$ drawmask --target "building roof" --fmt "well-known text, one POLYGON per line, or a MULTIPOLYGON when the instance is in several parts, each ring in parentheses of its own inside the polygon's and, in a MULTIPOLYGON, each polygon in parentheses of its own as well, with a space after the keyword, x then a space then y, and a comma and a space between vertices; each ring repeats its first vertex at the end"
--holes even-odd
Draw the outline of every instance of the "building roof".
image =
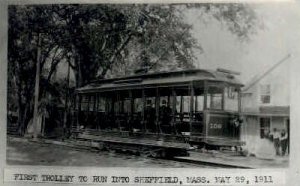
POLYGON ((201 81, 205 80, 214 81, 226 82, 232 84, 239 85, 237 86, 242 86, 241 82, 235 78, 232 74, 224 72, 200 69, 189 69, 185 70, 166 72, 160 72, 135 75, 106 79, 96 80, 82 87, 77 89, 77 93, 92 92, 99 91, 120 89, 133 88, 147 86, 167 86, 173 84, 181 84, 188 83, 194 81, 201 81))
POLYGON ((283 113, 279 114, 281 113, 275 114, 265 113, 249 112, 245 112, 241 113, 241 115, 246 116, 251 116, 266 117, 288 117, 291 115, 287 114, 281 114, 283 113))
POLYGON ((261 106, 259 109, 260 113, 271 114, 289 114, 290 112, 290 107, 288 106, 261 106))
POLYGON ((248 116, 259 116, 264 117, 262 116, 269 117, 267 116, 280 117, 288 117, 290 114, 290 107, 288 106, 263 106, 259 107, 259 112, 243 112, 243 115, 248 116))

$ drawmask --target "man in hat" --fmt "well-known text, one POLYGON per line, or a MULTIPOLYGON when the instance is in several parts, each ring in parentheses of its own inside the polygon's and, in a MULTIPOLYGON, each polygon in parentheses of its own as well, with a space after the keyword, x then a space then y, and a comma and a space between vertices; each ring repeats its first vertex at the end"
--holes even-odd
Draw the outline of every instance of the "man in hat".
POLYGON ((152 105, 152 100, 150 99, 148 99, 146 103, 145 114, 146 130, 151 132, 155 132, 156 131, 155 118, 155 110, 152 105))
POLYGON ((281 133, 280 139, 280 143, 282 151, 281 155, 283 156, 287 153, 286 152, 288 145, 288 135, 285 129, 283 129, 281 133))
POLYGON ((172 132, 171 130, 171 126, 170 126, 172 118, 171 116, 172 112, 172 109, 167 105, 167 101, 166 100, 162 100, 162 104, 159 110, 160 112, 160 119, 161 125, 163 132, 167 133, 171 133, 172 132))
POLYGON ((276 151, 276 155, 280 155, 280 134, 278 130, 276 129, 278 128, 274 128, 273 131, 273 138, 274 146, 276 151))

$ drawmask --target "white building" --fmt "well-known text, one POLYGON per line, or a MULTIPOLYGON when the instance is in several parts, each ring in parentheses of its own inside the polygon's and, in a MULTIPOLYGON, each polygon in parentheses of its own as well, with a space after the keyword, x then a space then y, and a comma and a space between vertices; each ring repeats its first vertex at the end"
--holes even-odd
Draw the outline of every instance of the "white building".
POLYGON ((248 149, 252 152, 257 150, 258 145, 262 139, 266 137, 266 132, 268 131, 272 132, 274 128, 280 131, 284 130, 288 132, 289 137, 289 121, 290 99, 290 92, 289 75, 290 71, 289 66, 289 56, 287 56, 262 74, 257 76, 244 87, 242 95, 242 110, 244 117, 244 122, 241 133, 241 138, 246 142, 248 149))

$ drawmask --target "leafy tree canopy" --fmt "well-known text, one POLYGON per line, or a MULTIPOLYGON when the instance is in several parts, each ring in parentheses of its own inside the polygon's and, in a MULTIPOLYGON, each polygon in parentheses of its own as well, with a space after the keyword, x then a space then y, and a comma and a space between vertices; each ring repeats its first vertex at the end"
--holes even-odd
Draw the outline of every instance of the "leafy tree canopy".
MULTIPOLYGON (((44 41, 43 45, 46 51, 52 51, 56 46, 65 51, 64 55, 71 54, 74 60, 71 64, 76 76, 77 86, 84 84, 97 77, 104 78, 109 71, 112 76, 114 71, 119 70, 112 68, 130 64, 136 67, 133 71, 137 68, 143 67, 154 70, 160 69, 163 64, 167 68, 187 68, 192 67, 195 59, 193 51, 196 48, 201 50, 201 45, 192 37, 191 32, 192 26, 184 22, 184 12, 192 8, 202 11, 204 15, 209 14, 218 20, 225 23, 230 31, 243 39, 248 38, 255 29, 256 18, 252 9, 245 5, 241 4, 164 4, 166 5, 134 4, 119 5, 113 4, 85 5, 68 5, 60 4, 58 5, 48 5, 14 6, 10 7, 10 20, 11 30, 14 36, 13 40, 17 40, 15 36, 24 36, 25 33, 34 38, 34 34, 41 33, 44 41)), ((24 55, 18 52, 24 58, 29 58, 35 62, 35 41, 28 38, 28 42, 33 42, 30 44, 23 41, 24 45, 33 48, 27 48, 21 52, 32 51, 31 55, 24 55)), ((12 47, 19 51, 22 50, 15 48, 15 43, 11 41, 12 47)), ((48 53, 46 52, 42 55, 46 58, 48 53)))
POLYGON ((81 86, 96 78, 104 78, 108 76, 131 74, 141 68, 145 71, 153 71, 192 68, 195 60, 194 49, 202 50, 201 44, 196 41, 191 34, 192 26, 185 22, 185 12, 191 9, 197 9, 205 15, 210 15, 215 19, 226 24, 229 30, 239 38, 246 39, 255 31, 257 20, 253 10, 245 4, 125 4, 55 4, 51 5, 9 5, 8 57, 9 91, 11 98, 10 108, 16 108, 19 112, 19 124, 24 128, 24 124, 32 115, 32 105, 36 65, 40 60, 42 75, 42 82, 40 97, 45 98, 46 94, 52 93, 46 88, 56 84, 51 81, 56 73, 59 63, 68 63, 71 67, 75 76, 76 87, 81 86), (37 50, 41 53, 38 60, 37 50))

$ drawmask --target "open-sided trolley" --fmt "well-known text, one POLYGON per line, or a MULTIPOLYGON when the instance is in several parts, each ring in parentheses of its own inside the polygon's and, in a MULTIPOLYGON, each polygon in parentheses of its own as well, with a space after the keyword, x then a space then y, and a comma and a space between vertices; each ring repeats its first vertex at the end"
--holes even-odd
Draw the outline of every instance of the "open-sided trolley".
POLYGON ((74 110, 75 119, 73 128, 78 129, 93 131, 108 135, 115 135, 131 137, 137 136, 141 139, 151 136, 156 138, 173 140, 184 139, 185 142, 195 145, 204 145, 217 147, 224 146, 241 146, 242 142, 240 139, 240 123, 239 115, 241 104, 240 92, 242 85, 230 71, 224 70, 211 71, 211 70, 192 69, 188 70, 142 74, 116 78, 96 80, 76 90, 76 104, 74 110))

